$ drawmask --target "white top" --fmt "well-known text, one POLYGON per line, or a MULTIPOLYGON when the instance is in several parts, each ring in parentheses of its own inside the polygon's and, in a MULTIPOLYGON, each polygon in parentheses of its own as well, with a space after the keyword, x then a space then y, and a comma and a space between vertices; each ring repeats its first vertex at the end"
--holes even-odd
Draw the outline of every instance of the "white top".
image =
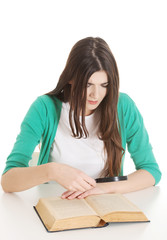
POLYGON ((93 178, 99 177, 101 172, 104 167, 105 162, 106 158, 106 154, 104 154, 104 142, 97 137, 98 121, 98 117, 97 112, 85 117, 85 124, 90 135, 86 138, 77 139, 72 136, 72 132, 70 127, 69 118, 69 111, 70 107, 69 103, 63 103, 59 122, 55 138, 50 151, 49 162, 53 162, 54 161, 58 163, 63 163, 79 169, 85 173, 89 176, 93 178))

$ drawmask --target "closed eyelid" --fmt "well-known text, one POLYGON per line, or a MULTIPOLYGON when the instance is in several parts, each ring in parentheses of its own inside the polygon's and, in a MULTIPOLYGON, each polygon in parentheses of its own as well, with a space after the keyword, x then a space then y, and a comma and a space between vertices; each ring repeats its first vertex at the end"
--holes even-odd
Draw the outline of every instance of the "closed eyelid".
POLYGON ((108 82, 104 83, 100 85, 108 85, 110 83, 108 82))
MULTIPOLYGON (((100 86, 106 86, 110 83, 108 82, 100 84, 100 86)), ((86 83, 90 86, 92 85, 96 85, 92 83, 87 82, 89 83, 86 83)))

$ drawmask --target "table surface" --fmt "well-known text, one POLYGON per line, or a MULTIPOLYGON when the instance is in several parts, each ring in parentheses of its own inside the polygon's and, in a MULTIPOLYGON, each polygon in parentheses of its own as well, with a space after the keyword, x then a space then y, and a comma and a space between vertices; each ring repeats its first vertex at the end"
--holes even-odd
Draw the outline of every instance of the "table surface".
POLYGON ((38 239, 42 240, 53 239, 84 240, 94 239, 99 240, 104 238, 109 239, 108 237, 122 240, 141 239, 143 240, 164 238, 167 234, 167 223, 166 219, 167 213, 167 197, 166 184, 163 180, 160 186, 152 187, 132 193, 124 194, 128 199, 139 207, 145 214, 151 222, 147 223, 110 223, 107 227, 98 229, 82 229, 58 232, 50 233, 47 232, 41 222, 33 208, 41 197, 60 196, 64 190, 62 187, 56 184, 43 184, 25 191, 17 193, 4 193, 0 185, 0 239, 5 240, 38 239))

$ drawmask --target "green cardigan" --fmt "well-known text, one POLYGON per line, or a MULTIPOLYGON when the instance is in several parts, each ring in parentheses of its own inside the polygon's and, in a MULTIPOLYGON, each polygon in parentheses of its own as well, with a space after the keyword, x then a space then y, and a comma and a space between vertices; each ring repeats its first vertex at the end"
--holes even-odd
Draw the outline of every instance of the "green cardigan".
MULTIPOLYGON (((36 146, 42 141, 42 144, 38 162, 38 165, 44 164, 48 162, 49 155, 51 146, 54 140, 60 117, 61 110, 62 106, 62 102, 55 98, 54 100, 50 97, 46 95, 42 95, 35 100, 30 107, 21 125, 21 130, 17 138, 12 151, 10 155, 8 156, 5 168, 3 174, 12 168, 17 167, 28 167, 33 153, 36 146)), ((159 182, 161 177, 161 173, 152 151, 152 148, 149 142, 148 134, 144 126, 142 117, 132 99, 126 94, 120 93, 119 97, 118 106, 118 116, 120 124, 122 141, 122 147, 126 150, 126 145, 137 170, 140 169, 144 169, 151 173, 155 179, 155 185, 159 182)), ((120 175, 123 175, 123 170, 124 156, 122 162, 120 175)))

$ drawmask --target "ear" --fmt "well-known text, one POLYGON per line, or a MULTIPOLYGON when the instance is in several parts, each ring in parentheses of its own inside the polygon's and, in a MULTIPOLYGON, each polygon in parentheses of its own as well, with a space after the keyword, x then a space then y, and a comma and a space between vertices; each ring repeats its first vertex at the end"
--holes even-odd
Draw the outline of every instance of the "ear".
POLYGON ((72 84, 72 80, 71 80, 67 83, 72 84))

